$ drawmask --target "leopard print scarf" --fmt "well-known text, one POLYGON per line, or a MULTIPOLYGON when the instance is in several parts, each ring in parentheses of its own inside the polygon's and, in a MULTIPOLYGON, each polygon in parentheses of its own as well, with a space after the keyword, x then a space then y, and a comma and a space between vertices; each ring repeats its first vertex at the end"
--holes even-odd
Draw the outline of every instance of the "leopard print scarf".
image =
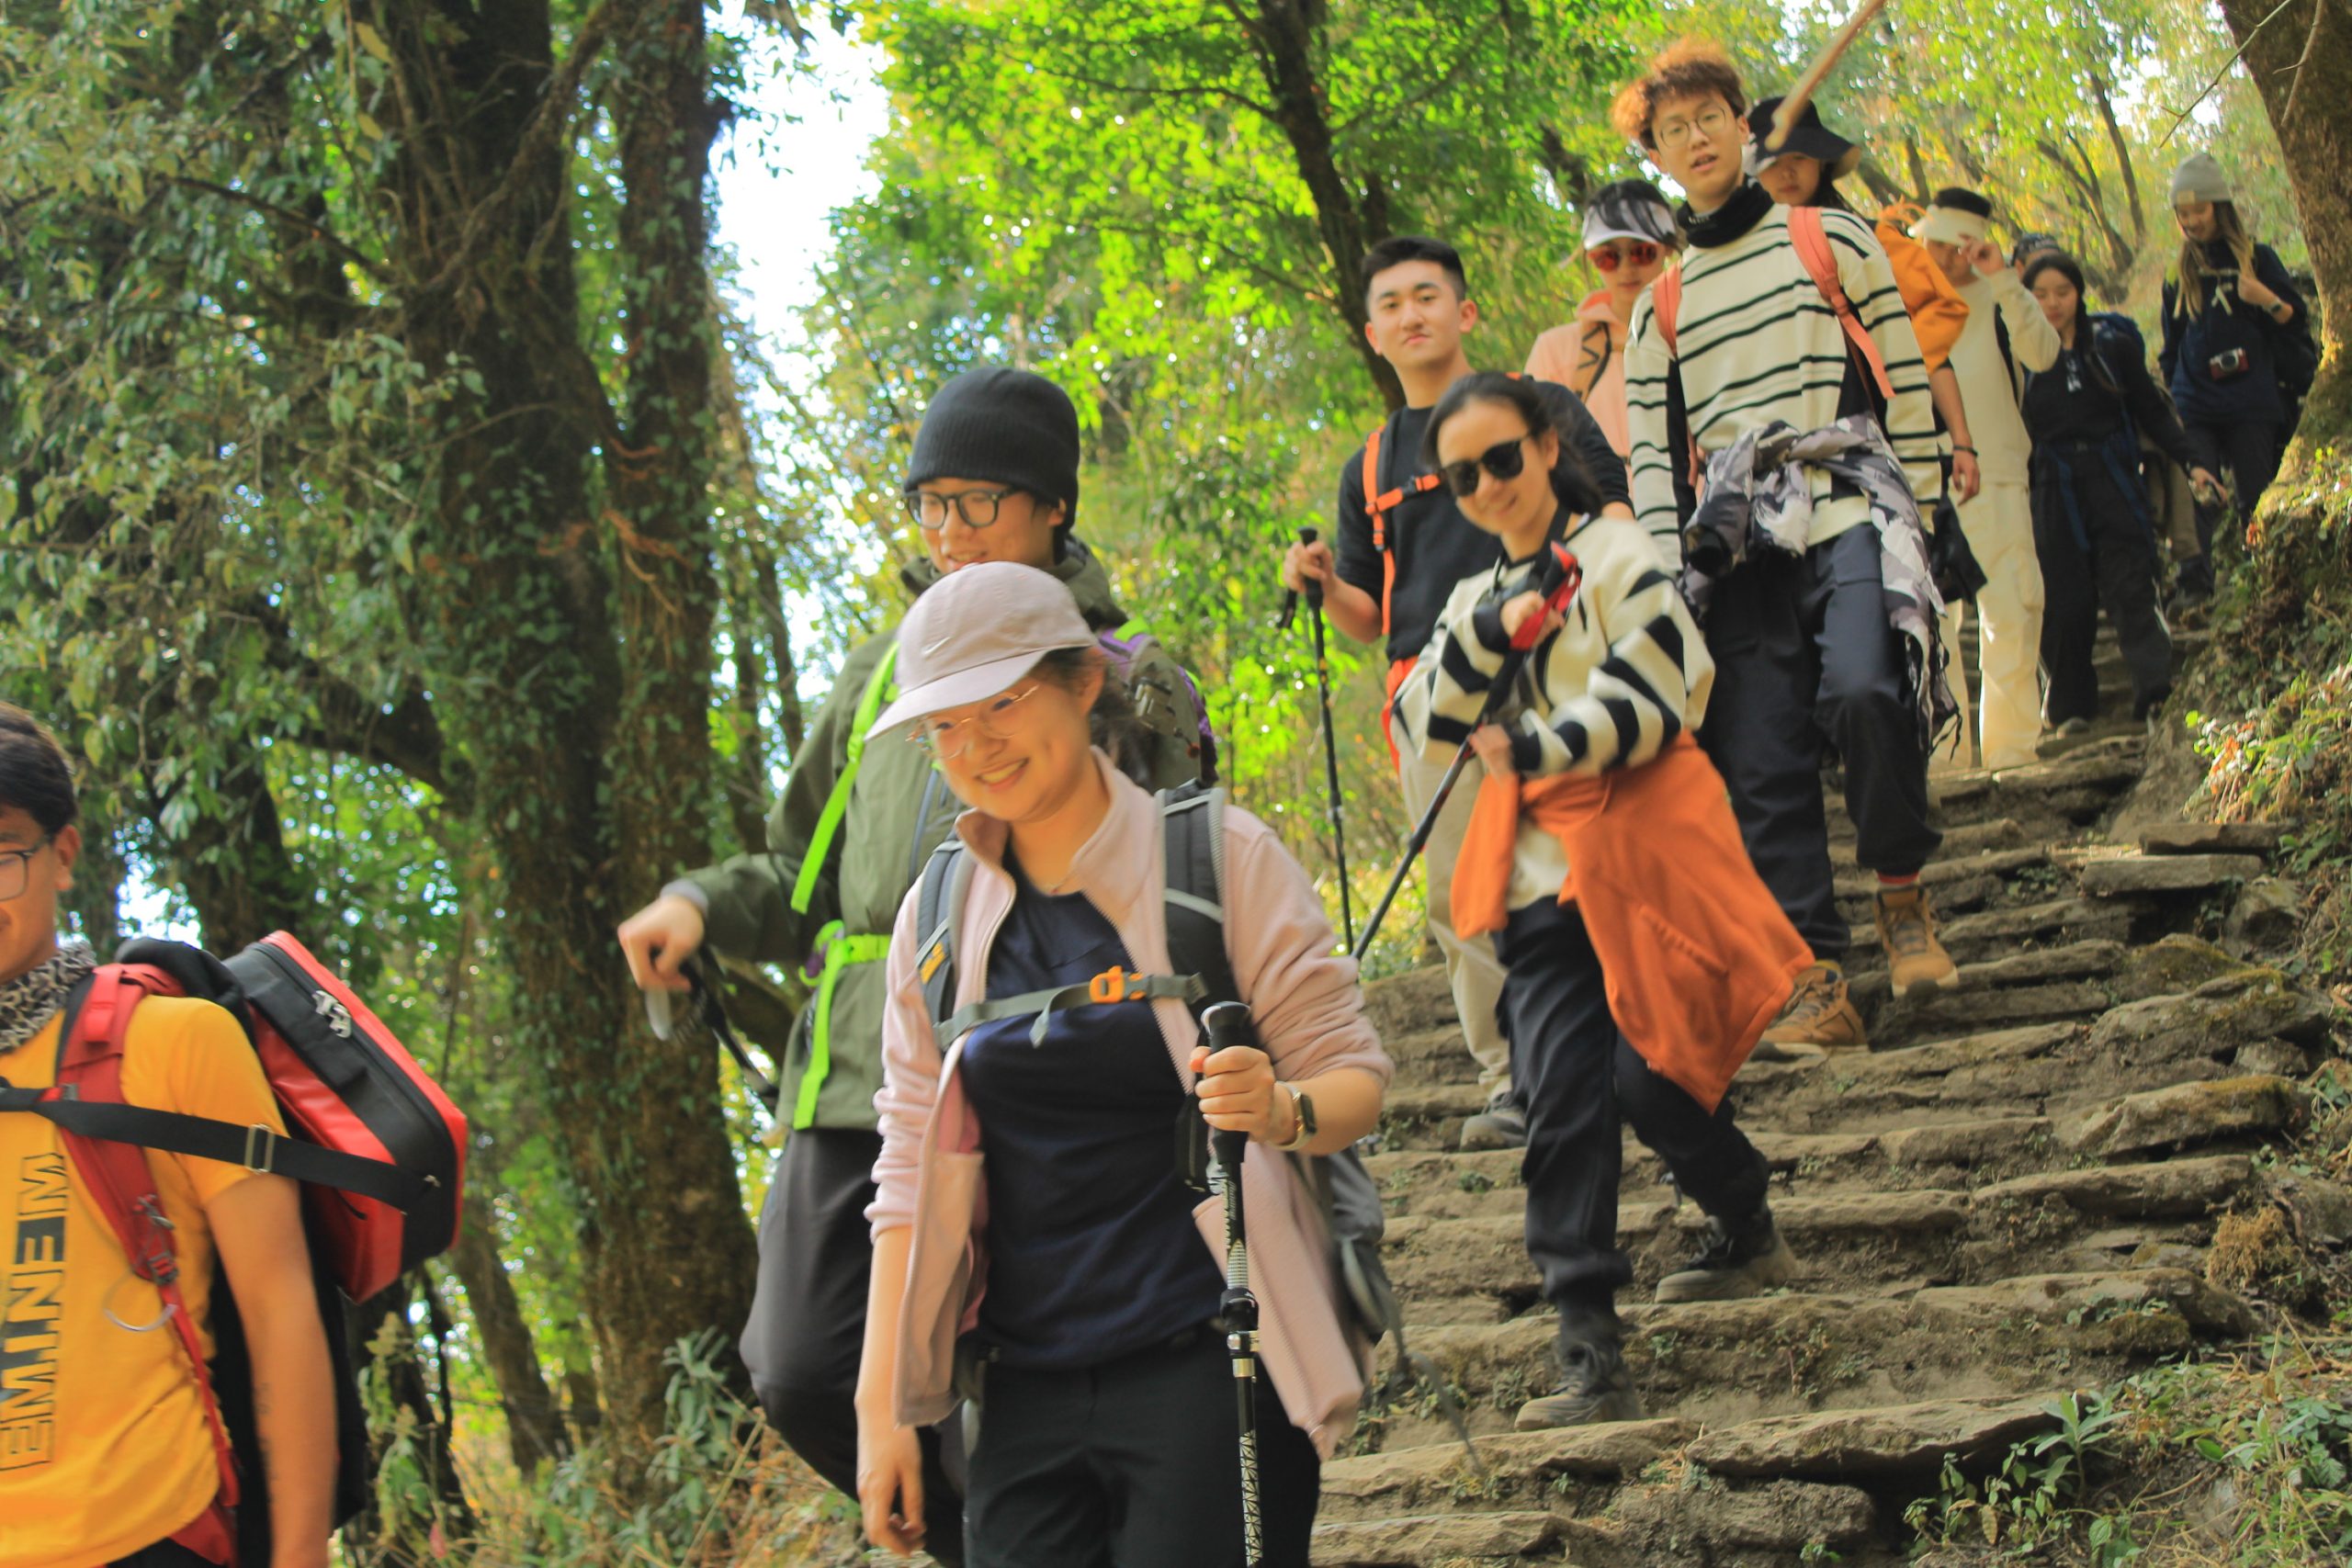
POLYGON ((0 984, 0 1055, 15 1050, 36 1036, 65 1002, 73 987, 95 970, 97 961, 91 945, 82 938, 62 939, 54 956, 15 979, 0 984))

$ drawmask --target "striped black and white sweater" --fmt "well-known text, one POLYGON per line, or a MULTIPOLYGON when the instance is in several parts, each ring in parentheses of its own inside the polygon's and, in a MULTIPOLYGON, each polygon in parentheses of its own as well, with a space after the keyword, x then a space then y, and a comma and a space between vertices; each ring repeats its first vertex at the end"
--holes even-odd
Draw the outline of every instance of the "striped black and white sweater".
MULTIPOLYGON (((1634 309, 1626 364, 1634 508, 1668 559, 1680 559, 1676 474, 1688 471, 1689 454, 1668 432, 1668 378, 1679 371, 1690 427, 1702 455, 1726 448, 1744 432, 1780 420, 1803 432, 1834 423, 1847 386, 1849 346, 1835 313, 1806 270, 1789 235, 1786 208, 1773 204, 1744 233, 1711 247, 1695 245, 1684 256, 1676 331, 1678 354, 1670 356, 1646 292, 1634 309)), ((1820 213, 1845 293, 1885 362, 1893 389, 1884 431, 1917 497, 1932 498, 1942 489, 1939 461, 1948 447, 1936 424, 1923 360, 1887 256, 1864 220, 1840 209, 1820 213)), ((1813 544, 1821 544, 1868 519, 1868 503, 1858 495, 1834 495, 1829 475, 1815 473, 1813 544)))
MULTIPOLYGON (((1566 773, 1590 776, 1650 761, 1679 735, 1698 728, 1705 713, 1715 665, 1650 536, 1631 521, 1603 517, 1572 524, 1564 544, 1577 558, 1584 578, 1559 626, 1531 651, 1497 717, 1511 732, 1515 765, 1524 776, 1566 773)), ((1453 592, 1429 649, 1396 694, 1405 737, 1434 761, 1447 761, 1473 730, 1510 649, 1499 618, 1502 603, 1534 584, 1542 556, 1466 577, 1453 592)), ((1556 838, 1529 824, 1517 838, 1509 908, 1556 895, 1568 869, 1556 838)))

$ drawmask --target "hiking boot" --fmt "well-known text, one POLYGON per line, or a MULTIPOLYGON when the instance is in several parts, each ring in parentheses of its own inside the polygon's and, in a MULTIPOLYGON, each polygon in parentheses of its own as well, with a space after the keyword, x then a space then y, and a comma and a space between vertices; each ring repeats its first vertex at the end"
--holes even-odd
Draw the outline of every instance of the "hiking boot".
POLYGON ((1510 1090, 1498 1090, 1489 1101, 1486 1110, 1466 1119, 1460 1137, 1459 1149, 1469 1152, 1524 1147, 1528 1139, 1524 1111, 1510 1098, 1510 1090))
POLYGON ((1642 1420, 1646 1416, 1623 1358, 1620 1330, 1613 1312, 1606 1314, 1580 1314, 1562 1319, 1555 1348, 1561 1381, 1554 1393, 1528 1402, 1519 1410, 1514 1424, 1516 1430, 1533 1431, 1610 1422, 1642 1420))
POLYGON ((1815 964, 1797 975, 1793 994, 1777 1020, 1762 1035, 1760 1044, 1776 1048, 1769 1053, 1759 1048, 1757 1054, 1768 1060, 1818 1056, 1836 1052, 1868 1049, 1864 1021, 1849 998, 1847 983, 1841 972, 1826 964, 1815 964))
POLYGON ((1875 894, 1877 931, 1889 961, 1892 989, 1897 997, 1917 998, 1935 990, 1956 988, 1960 982, 1953 961, 1936 937, 1934 919, 1923 887, 1915 883, 1900 886, 1881 886, 1875 894))
POLYGON ((1767 1205, 1747 1219, 1732 1224, 1710 1215, 1708 1239, 1697 1256, 1683 1269, 1661 1279, 1655 1298, 1659 1303, 1730 1300, 1755 1296, 1790 1280, 1796 1272, 1796 1262, 1767 1205))

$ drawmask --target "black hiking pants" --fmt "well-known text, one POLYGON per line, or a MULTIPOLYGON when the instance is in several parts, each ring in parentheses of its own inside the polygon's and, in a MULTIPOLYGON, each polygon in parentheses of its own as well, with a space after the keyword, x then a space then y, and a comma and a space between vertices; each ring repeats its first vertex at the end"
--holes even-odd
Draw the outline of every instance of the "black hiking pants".
POLYGON ((1717 669, 1700 741, 1726 782, 1747 849, 1759 875, 1819 960, 1838 961, 1850 945, 1850 929, 1837 908, 1820 768, 1826 742, 1843 758, 1848 808, 1857 829, 1859 863, 1879 873, 1900 876, 1918 872, 1941 841, 1928 819, 1927 754, 1907 692, 1904 650, 1886 616, 1876 531, 1865 523, 1798 557, 1777 552, 1752 557, 1716 584, 1704 635, 1717 669))
MULTIPOLYGON (((2228 475, 2238 519, 2242 525, 2252 518, 2259 500, 2276 478, 2283 446, 2281 428, 2278 423, 2256 420, 2221 423, 2183 420, 2183 429, 2193 460, 2217 476, 2228 475)), ((2209 505, 2199 506, 2199 532, 2209 558, 2216 513, 2209 505)))
MULTIPOLYGON (((1245 1561, 1235 1378, 1221 1331, 1203 1326, 1161 1346, 1076 1371, 987 1368, 978 1435, 970 1463, 968 1559, 973 1568, 1241 1568, 1245 1561)), ((1256 1390, 1263 1560, 1268 1568, 1307 1568, 1313 1524, 1319 1499, 1319 1461, 1310 1438, 1287 1419, 1261 1363, 1256 1390)))
POLYGON ((1736 1125, 1728 1096, 1709 1114, 1679 1086, 1654 1072, 1623 1038, 1609 1010, 1602 968, 1577 908, 1542 900, 1511 913, 1497 945, 1507 970, 1502 1003, 1512 1055, 1513 1083, 1525 1111, 1528 1135, 1522 1162, 1527 1251, 1540 1271, 1544 1296, 1564 1313, 1612 1312, 1614 1291, 1632 1280, 1632 1264, 1615 1244, 1622 1166, 1621 1117, 1666 1164, 1680 1191, 1710 1214, 1733 1222, 1752 1215, 1765 1202, 1769 1172, 1765 1160, 1736 1125))
MULTIPOLYGON (((855 1499, 857 1437, 854 1396, 861 1361, 873 1247, 865 1211, 876 1192, 871 1172, 882 1144, 877 1131, 812 1128, 791 1132, 780 1154, 758 1228, 759 1271, 754 1300, 739 1348, 765 1416, 797 1454, 831 1484, 855 1499)), ((963 1563, 962 1494, 960 1453, 944 1447, 940 1428, 919 1432, 924 1461, 925 1551, 951 1568, 963 1563)))
POLYGON ((2034 535, 2046 593, 2040 652, 2045 682, 2044 718, 2050 726, 2098 716, 2099 696, 2094 653, 2098 615, 2103 605, 2130 673, 2136 716, 2143 716, 2170 693, 2173 654, 2169 632, 2159 607, 2155 544, 2149 525, 2096 451, 2045 452, 2037 466, 2032 499, 2034 535))

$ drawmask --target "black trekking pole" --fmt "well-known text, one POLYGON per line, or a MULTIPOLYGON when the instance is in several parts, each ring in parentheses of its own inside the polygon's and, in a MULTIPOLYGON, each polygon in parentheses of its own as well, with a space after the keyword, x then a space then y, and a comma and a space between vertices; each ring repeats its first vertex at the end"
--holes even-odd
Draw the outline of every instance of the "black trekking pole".
MULTIPOLYGON (((689 982, 689 993, 712 1035, 737 1063, 748 1089, 773 1114, 778 1110, 780 1088, 757 1066, 733 1030, 716 988, 707 983, 696 962, 691 956, 681 964, 680 972, 689 982)), ((656 989, 644 992, 649 1024, 657 1038, 666 1041, 671 1038, 674 1026, 670 991, 656 989)))
MULTIPOLYGON (((1212 1128, 1210 1143, 1225 1207, 1227 1240, 1226 1287, 1219 1305, 1231 1356, 1239 1422, 1239 1463, 1247 1568, 1259 1568, 1264 1560, 1256 1417, 1256 1377, 1259 1307, 1250 1287, 1242 1186, 1243 1163, 1249 1141, 1246 1133, 1212 1128)), ((1246 1005, 1228 1001, 1207 1008, 1202 1016, 1212 1054, 1234 1046, 1257 1046, 1258 1039, 1246 1005)))
MULTIPOLYGON (((1351 889, 1347 867, 1342 807, 1328 663, 1322 584, 1319 580, 1308 579, 1304 594, 1309 609, 1314 657, 1319 698, 1327 773, 1327 815, 1329 822, 1339 885, 1345 943, 1351 952, 1354 947, 1351 889)), ((1295 592, 1287 596, 1280 625, 1286 629, 1295 615, 1299 595, 1295 592)), ((1301 527, 1298 541, 1306 546, 1317 543, 1317 532, 1314 527, 1301 527)))
MULTIPOLYGON (((1473 731, 1487 723, 1509 694, 1521 667, 1541 637, 1549 615, 1565 609, 1582 581, 1575 556, 1555 542, 1536 591, 1544 596, 1544 609, 1530 615, 1511 640, 1511 649, 1490 686, 1473 731)), ((1401 861, 1372 913, 1351 955, 1361 961, 1371 946, 1380 925, 1417 858, 1425 848, 1439 818, 1474 750, 1466 738, 1456 752, 1435 794, 1409 838, 1401 861)))

